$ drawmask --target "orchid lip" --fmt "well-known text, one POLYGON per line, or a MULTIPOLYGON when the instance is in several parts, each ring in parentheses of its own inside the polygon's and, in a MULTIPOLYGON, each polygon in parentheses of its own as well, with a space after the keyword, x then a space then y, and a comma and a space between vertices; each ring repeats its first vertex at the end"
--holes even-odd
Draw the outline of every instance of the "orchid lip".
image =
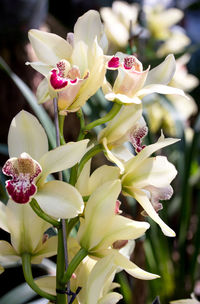
POLYGON ((112 57, 110 61, 108 63, 108 68, 111 68, 116 69, 120 66, 120 62, 119 57, 112 57))
POLYGON ((4 166, 2 170, 5 175, 13 177, 11 180, 6 181, 6 188, 9 195, 15 203, 24 204, 30 202, 32 198, 37 191, 37 188, 34 182, 35 180, 42 171, 41 166, 26 153, 22 153, 19 158, 12 158, 7 161, 4 166))

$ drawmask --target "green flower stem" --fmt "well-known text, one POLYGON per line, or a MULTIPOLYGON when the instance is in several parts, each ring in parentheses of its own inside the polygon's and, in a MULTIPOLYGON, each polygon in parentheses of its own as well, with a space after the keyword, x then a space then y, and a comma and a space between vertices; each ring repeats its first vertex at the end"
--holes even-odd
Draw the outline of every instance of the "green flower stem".
POLYGON ((80 121, 80 131, 79 135, 77 139, 77 141, 79 141, 83 139, 84 139, 85 136, 87 132, 84 131, 85 125, 85 121, 82 109, 80 109, 77 113, 77 115, 80 121))
POLYGON ((63 283, 65 283, 66 284, 70 279, 72 275, 82 260, 86 257, 88 253, 86 249, 85 248, 81 248, 78 252, 73 258, 69 265, 66 274, 65 272, 63 283))
POLYGON ((64 137, 63 131, 64 129, 64 124, 65 116, 63 115, 58 115, 59 127, 60 143, 62 145, 66 144, 64 137))
POLYGON ((92 122, 84 127, 83 131, 86 132, 92 129, 97 126, 105 123, 109 121, 115 117, 120 110, 122 106, 122 104, 119 104, 115 102, 112 108, 109 113, 108 113, 103 117, 92 122))
MULTIPOLYGON (((63 240, 63 232, 61 228, 59 228, 58 231, 58 244, 57 259, 56 278, 56 289, 65 291, 66 287, 66 284, 64 283, 63 282, 64 273, 65 269, 64 265, 65 257, 65 252, 63 240)), ((66 304, 66 295, 63 293, 59 293, 58 291, 56 298, 56 304, 66 304)))
POLYGON ((31 202, 30 201, 30 205, 34 212, 41 218, 47 222, 53 225, 54 227, 59 228, 61 225, 62 224, 50 216, 45 213, 40 207, 35 199, 33 198, 31 202))
MULTIPOLYGON (((42 297, 47 299, 51 301, 55 301, 56 299, 56 297, 55 296, 48 293, 40 289, 36 283, 35 283, 32 275, 31 262, 31 257, 30 253, 23 253, 22 256, 22 263, 23 271, 25 279, 28 284, 36 293, 42 297)), ((64 304, 64 302, 62 303, 64 304)))
POLYGON ((88 151, 83 157, 80 162, 77 173, 77 176, 78 178, 83 168, 89 159, 91 158, 100 152, 104 150, 104 148, 102 144, 99 144, 95 146, 88 151))
POLYGON ((68 223, 68 228, 66 234, 67 232, 67 237, 68 237, 70 233, 73 228, 79 221, 79 217, 77 215, 77 217, 70 219, 68 223))

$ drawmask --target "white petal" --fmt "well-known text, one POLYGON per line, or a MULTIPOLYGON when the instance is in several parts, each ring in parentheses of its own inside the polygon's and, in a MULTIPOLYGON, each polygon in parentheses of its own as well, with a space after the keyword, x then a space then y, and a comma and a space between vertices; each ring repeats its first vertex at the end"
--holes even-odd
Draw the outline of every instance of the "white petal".
POLYGON ((17 254, 13 247, 7 242, 5 241, 0 241, 0 260, 2 264, 5 263, 15 262, 19 260, 20 258, 17 254))
POLYGON ((57 236, 53 236, 46 240, 45 243, 41 245, 41 247, 34 253, 33 254, 31 259, 31 263, 38 264, 40 264, 42 262, 43 258, 45 258, 53 256, 57 254, 57 245, 58 239, 57 241, 57 236))
POLYGON ((59 61, 62 59, 66 59, 70 57, 72 51, 72 47, 67 41, 55 34, 45 32, 37 30, 30 30, 29 33, 29 39, 34 50, 36 55, 40 61, 45 63, 47 64, 54 65, 59 61))
POLYGON ((77 182, 75 186, 81 194, 83 196, 88 196, 90 194, 89 187, 90 167, 91 169, 91 158, 85 165, 78 178, 77 182))
POLYGON ((124 297, 120 294, 115 292, 110 292, 112 293, 109 293, 104 296, 98 301, 98 304, 114 304, 121 300, 124 297))
POLYGON ((183 90, 169 86, 160 84, 151 84, 147 86, 146 86, 137 93, 137 96, 143 97, 149 94, 155 93, 164 94, 171 94, 183 96, 187 99, 188 97, 184 94, 183 90))
POLYGON ((35 116, 23 110, 14 117, 11 123, 8 135, 8 145, 9 153, 10 157, 19 157, 21 153, 25 152, 29 154, 33 159, 38 160, 42 155, 48 151, 48 140, 45 132, 43 128, 35 116))
POLYGON ((118 166, 120 170, 120 174, 123 174, 125 169, 124 170, 124 166, 122 162, 116 157, 115 156, 108 148, 107 145, 107 139, 105 138, 104 137, 102 142, 104 147, 106 151, 106 155, 109 160, 114 163, 118 166))
POLYGON ((26 65, 31 65, 31 67, 43 75, 43 76, 47 76, 50 71, 53 67, 53 65, 51 66, 42 62, 26 62, 26 65))
POLYGON ((51 99, 50 95, 49 94, 49 87, 48 82, 46 78, 44 78, 40 83, 38 87, 37 86, 36 96, 39 104, 41 104, 51 99))
POLYGON ((43 211, 52 216, 56 218, 71 218, 75 217, 83 211, 84 205, 82 198, 80 194, 76 189, 76 188, 64 182, 58 181, 52 181, 45 183, 43 187, 39 190, 35 197, 38 203, 43 210, 43 211))
POLYGON ((128 273, 134 277, 139 279, 146 280, 150 280, 154 279, 159 278, 159 276, 155 274, 150 273, 143 270, 136 265, 130 261, 125 257, 118 252, 117 251, 115 252, 114 261, 117 266, 122 268, 128 273))
POLYGON ((35 280, 36 284, 43 290, 48 293, 55 295, 56 295, 56 277, 54 276, 46 276, 36 279, 35 280))
POLYGON ((139 189, 135 189, 135 188, 131 190, 132 192, 133 197, 137 200, 149 216, 158 224, 165 235, 171 237, 175 237, 176 234, 175 233, 170 227, 165 224, 153 207, 147 196, 145 192, 139 189))
POLYGON ((6 213, 6 208, 7 208, 5 204, 3 204, 0 200, 0 228, 8 232, 10 232, 9 229, 8 225, 8 221, 6 213))
POLYGON ((96 37, 100 39, 103 32, 103 26, 101 22, 99 13, 94 10, 90 10, 82 16, 78 18, 74 28, 74 41, 75 45, 78 41, 83 41, 87 44, 89 48, 92 47, 94 41, 96 37))
POLYGON ((32 209, 29 204, 23 204, 25 205, 18 204, 14 202, 10 199, 8 202, 6 211, 9 222, 9 228, 11 235, 11 242, 13 246, 18 253, 28 252, 33 253, 37 247, 39 245, 44 233, 50 226, 50 224, 46 222, 39 217, 37 215, 32 209))
POLYGON ((151 70, 149 72, 144 86, 145 86, 153 84, 162 84, 167 85, 171 80, 175 72, 176 68, 176 62, 174 56, 171 54, 166 57, 166 58, 162 63, 151 70))
POLYGON ((85 154, 87 146, 89 140, 86 140, 88 139, 76 142, 70 142, 62 146, 56 148, 50 151, 43 155, 43 156, 39 161, 39 162, 42 167, 42 175, 40 180, 39 181, 40 186, 45 180, 48 175, 52 173, 61 171, 70 168, 80 161, 84 154, 85 154))

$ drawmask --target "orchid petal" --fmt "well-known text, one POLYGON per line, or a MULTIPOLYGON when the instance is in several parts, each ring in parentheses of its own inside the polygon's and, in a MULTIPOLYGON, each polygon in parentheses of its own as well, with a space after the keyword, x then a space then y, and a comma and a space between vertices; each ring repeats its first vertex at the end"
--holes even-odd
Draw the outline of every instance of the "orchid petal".
POLYGON ((9 153, 10 157, 19 157, 21 153, 25 152, 29 154, 33 159, 38 160, 42 155, 48 151, 48 140, 45 132, 43 128, 37 119, 31 114, 23 110, 14 117, 11 123, 8 136, 8 145, 9 153))
POLYGON ((105 95, 105 98, 108 100, 113 101, 115 100, 119 102, 119 103, 128 104, 126 105, 133 104, 141 104, 142 100, 138 98, 134 96, 135 97, 129 97, 126 95, 118 93, 117 94, 113 93, 109 93, 105 95))
POLYGON ((139 167, 142 162, 152 154, 158 150, 167 146, 175 143, 179 141, 181 139, 169 138, 164 138, 164 136, 162 133, 161 135, 157 142, 154 144, 147 146, 140 152, 134 157, 127 162, 125 164, 126 171, 129 172, 133 171, 137 167, 139 167))
POLYGON ((84 206, 82 198, 80 194, 76 189, 76 188, 64 182, 60 181, 51 181, 44 184, 44 185, 36 195, 35 198, 40 206, 43 210, 43 211, 52 216, 56 218, 71 218, 75 217, 83 211, 84 206))
POLYGON ((90 169, 91 167, 91 158, 85 165, 78 178, 77 182, 75 186, 81 194, 82 196, 86 196, 90 195, 89 186, 90 169))
POLYGON ((117 251, 115 252, 114 261, 117 266, 122 268, 128 273, 134 277, 139 279, 146 280, 150 280, 154 279, 159 278, 159 276, 155 274, 150 273, 143 270, 136 265, 130 261, 125 257, 117 251))
POLYGON ((106 128, 105 128, 100 132, 98 140, 101 141, 102 138, 106 137, 108 145, 110 145, 108 144, 114 145, 116 141, 118 144, 122 142, 122 144, 125 140, 129 131, 131 130, 142 115, 142 106, 141 104, 137 105, 133 104, 135 105, 122 106, 122 107, 118 113, 108 124, 106 128))
POLYGON ((143 97, 149 94, 155 93, 164 94, 170 94, 179 95, 185 97, 186 99, 188 98, 183 91, 183 90, 169 86, 160 84, 150 84, 150 85, 143 87, 137 94, 138 97, 143 97))
POLYGON ((157 187, 165 187, 165 186, 170 184, 177 174, 177 170, 175 169, 174 165, 169 162, 166 157, 162 156, 155 156, 157 157, 145 159, 142 163, 142 165, 136 168, 133 172, 134 173, 129 172, 123 180, 123 183, 128 184, 129 182, 134 183, 134 187, 138 188, 142 188, 146 186, 151 185, 157 187))
POLYGON ((126 162, 131 159, 133 158, 133 154, 129 151, 129 149, 122 145, 121 146, 115 147, 112 149, 112 154, 119 159, 125 162, 126 162))
POLYGON ((40 264, 42 262, 43 258, 47 258, 53 256, 57 254, 57 236, 54 236, 47 239, 44 244, 42 244, 40 249, 36 251, 36 253, 32 255, 31 263, 36 264, 40 264))
POLYGON ((81 246, 89 250, 96 246, 102 239, 107 232, 107 226, 110 222, 110 218, 115 215, 115 209, 116 201, 120 192, 121 188, 121 183, 119 179, 114 181, 110 181, 104 184, 95 190, 90 197, 86 205, 85 212, 85 219, 81 223, 77 236, 81 246), (104 224, 102 227, 102 222, 104 224))
POLYGON ((73 166, 78 162, 79 162, 83 155, 85 154, 87 146, 89 140, 86 140, 88 139, 77 142, 70 142, 62 146, 56 148, 50 151, 43 155, 39 162, 42 167, 42 176, 39 182, 40 185, 44 182, 47 176, 52 173, 61 171, 72 167, 73 166))
POLYGON ((8 202, 6 211, 9 222, 9 228, 11 235, 11 240, 12 244, 16 251, 20 254, 26 252, 33 253, 39 244, 43 234, 50 226, 50 224, 41 219, 36 214, 32 209, 29 204, 21 205, 17 204, 10 199, 8 202))
POLYGON ((93 193, 98 187, 105 183, 109 181, 113 181, 118 179, 119 177, 120 171, 119 173, 119 168, 111 166, 105 165, 103 165, 95 170, 90 177, 89 182, 89 194, 93 193))
POLYGON ((112 293, 109 293, 104 296, 103 297, 103 298, 98 301, 98 304, 114 304, 119 302, 123 297, 121 294, 114 292, 110 292, 112 293))
MULTIPOLYGON (((153 207, 146 194, 143 190, 138 189, 134 188, 128 188, 129 193, 132 193, 132 195, 139 203, 146 212, 160 227, 163 232, 166 236, 173 237, 176 235, 174 231, 168 226, 165 224, 153 207)), ((124 189, 124 192, 126 192, 126 189, 124 189)))
POLYGON ((4 268, 0 265, 0 274, 4 272, 4 268))
POLYGON ((37 86, 36 96, 39 104, 41 104, 51 99, 50 95, 49 94, 49 86, 48 82, 46 78, 44 78, 40 83, 38 87, 37 86))
POLYGON ((6 232, 10 232, 9 229, 9 227, 6 214, 6 208, 7 208, 5 204, 3 204, 0 200, 0 228, 6 231, 6 232))
POLYGON ((72 46, 65 40, 59 36, 55 34, 37 30, 30 30, 29 33, 29 39, 34 50, 36 55, 40 61, 46 63, 46 64, 55 65, 58 61, 62 59, 66 59, 70 57, 72 50, 72 46))
POLYGON ((0 241, 0 259, 1 263, 6 263, 15 262, 19 260, 20 258, 17 254, 13 247, 8 242, 4 241, 0 241))
POLYGON ((108 229, 108 233, 98 245, 98 249, 100 247, 108 248, 110 244, 111 244, 118 240, 123 240, 136 239, 142 236, 145 232, 150 227, 149 223, 145 222, 143 222, 135 221, 119 215, 115 215, 117 216, 114 216, 107 228, 108 229))
POLYGON ((96 37, 100 40, 102 33, 103 35, 103 26, 98 12, 94 10, 90 10, 82 16, 78 18, 78 19, 74 27, 74 44, 75 44, 80 41, 84 41, 88 46, 90 48, 91 48, 96 37))
POLYGON ((52 68, 53 68, 53 65, 51 66, 45 63, 41 62, 26 62, 26 65, 31 65, 31 67, 40 73, 44 76, 47 76, 52 68))
POLYGON ((145 82, 144 86, 147 86, 153 84, 162 84, 167 85, 171 80, 175 72, 176 68, 176 62, 174 57, 171 53, 170 55, 168 55, 162 63, 151 70, 149 72, 145 82))
POLYGON ((102 142, 104 147, 106 151, 106 155, 109 160, 114 163, 118 166, 120 170, 120 174, 123 174, 125 169, 124 170, 124 166, 122 162, 116 157, 115 156, 108 148, 107 143, 107 139, 105 138, 103 138, 102 142))
POLYGON ((36 284, 43 290, 48 293, 53 294, 51 295, 56 295, 56 277, 54 276, 46 276, 39 278, 35 279, 36 284))

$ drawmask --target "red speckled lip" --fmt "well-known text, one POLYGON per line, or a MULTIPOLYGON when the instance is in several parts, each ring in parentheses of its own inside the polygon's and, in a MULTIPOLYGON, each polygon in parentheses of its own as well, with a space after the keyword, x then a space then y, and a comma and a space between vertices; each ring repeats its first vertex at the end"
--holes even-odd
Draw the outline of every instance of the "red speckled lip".
POLYGON ((52 69, 54 70, 51 70, 50 82, 52 86, 55 90, 57 89, 61 89, 66 87, 68 85, 68 81, 67 79, 62 77, 58 75, 58 71, 56 69, 52 69))
POLYGON ((119 57, 112 57, 110 61, 108 63, 108 68, 111 68, 116 69, 120 66, 120 62, 119 57))
POLYGON ((148 128, 145 126, 144 126, 137 128, 133 129, 130 135, 130 140, 132 144, 135 149, 136 152, 138 153, 147 146, 143 145, 142 146, 142 141, 145 136, 146 136, 148 132, 148 128))
POLYGON ((13 201, 20 204, 24 204, 30 202, 32 198, 37 191, 37 187, 34 183, 34 181, 38 175, 42 172, 41 166, 26 153, 22 153, 20 158, 12 158, 7 161, 4 166, 2 170, 5 175, 13 177, 6 182, 6 188, 10 197, 11 197, 13 201))

